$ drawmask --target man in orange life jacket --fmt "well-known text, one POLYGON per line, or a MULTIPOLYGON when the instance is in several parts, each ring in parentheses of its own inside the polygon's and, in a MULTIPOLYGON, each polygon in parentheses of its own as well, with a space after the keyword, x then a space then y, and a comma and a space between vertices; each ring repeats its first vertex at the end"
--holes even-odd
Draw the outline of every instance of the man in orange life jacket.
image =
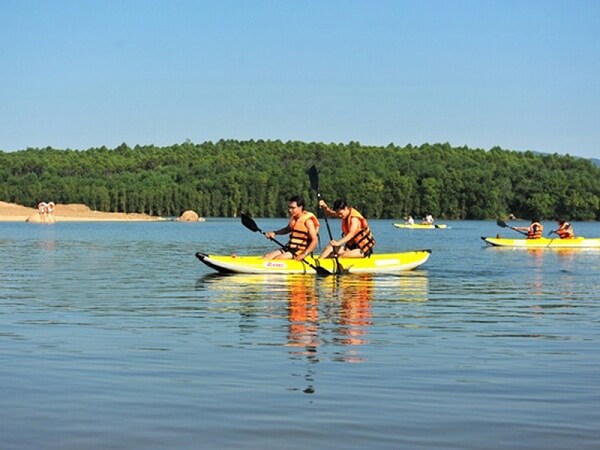
POLYGON ((572 225, 560 218, 557 222, 559 226, 557 230, 553 230, 552 233, 556 233, 561 239, 570 239, 575 237, 574 235, 574 231, 572 225))
POLYGON ((342 220, 342 229, 343 237, 338 240, 331 240, 320 256, 320 258, 330 257, 335 249, 339 249, 336 256, 351 257, 357 258, 371 256, 375 242, 372 233, 366 220, 357 210, 349 206, 344 199, 339 199, 334 202, 333 209, 330 209, 326 203, 321 199, 319 203, 320 207, 324 209, 325 213, 332 216, 336 216, 342 220))
POLYGON ((539 221, 539 219, 533 218, 529 227, 513 227, 518 230, 527 231, 527 239, 540 239, 543 235, 543 225, 539 221))
POLYGON ((281 229, 265 233, 266 239, 273 239, 276 235, 283 234, 290 234, 290 238, 285 248, 275 250, 264 255, 263 258, 268 259, 290 259, 301 260, 312 253, 318 243, 318 233, 320 224, 316 216, 312 213, 304 210, 305 204, 303 197, 299 196, 294 196, 289 199, 288 210, 290 214, 290 220, 287 226, 281 229))

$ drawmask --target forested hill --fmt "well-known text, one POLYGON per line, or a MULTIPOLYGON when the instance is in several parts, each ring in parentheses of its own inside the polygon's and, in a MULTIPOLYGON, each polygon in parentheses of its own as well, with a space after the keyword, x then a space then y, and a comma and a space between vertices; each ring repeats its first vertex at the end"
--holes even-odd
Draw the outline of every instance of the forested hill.
POLYGON ((314 164, 318 167, 321 195, 330 202, 339 197, 345 197, 369 218, 401 218, 409 214, 419 218, 429 212, 438 218, 455 219, 489 219, 513 214, 518 217, 548 219, 563 217, 573 220, 600 220, 600 169, 589 160, 569 156, 545 155, 494 148, 488 151, 440 144, 398 147, 391 144, 385 147, 363 146, 356 142, 334 144, 253 140, 249 141, 224 140, 199 144, 187 143, 167 147, 141 146, 131 148, 124 144, 114 149, 100 148, 84 150, 29 149, 10 153, 0 152, 0 200, 34 206, 41 200, 65 203, 83 203, 100 211, 140 212, 173 217, 190 208, 207 217, 215 216, 232 217, 244 212, 260 217, 284 217, 287 213, 287 199, 294 194, 303 194, 310 209, 316 209, 316 196, 311 190, 307 169, 314 164))

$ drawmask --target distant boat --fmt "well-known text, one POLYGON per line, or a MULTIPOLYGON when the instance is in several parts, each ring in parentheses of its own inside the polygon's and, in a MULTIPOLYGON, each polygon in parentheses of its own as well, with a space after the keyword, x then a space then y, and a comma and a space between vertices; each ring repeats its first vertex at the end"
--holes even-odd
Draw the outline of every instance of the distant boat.
POLYGON ((416 224, 394 223, 393 225, 398 228, 405 229, 444 229, 448 228, 446 224, 416 224))
POLYGON ((485 242, 491 246, 500 247, 525 248, 600 248, 600 238, 590 238, 578 237, 569 239, 551 238, 530 239, 522 238, 505 238, 483 237, 482 238, 485 242))

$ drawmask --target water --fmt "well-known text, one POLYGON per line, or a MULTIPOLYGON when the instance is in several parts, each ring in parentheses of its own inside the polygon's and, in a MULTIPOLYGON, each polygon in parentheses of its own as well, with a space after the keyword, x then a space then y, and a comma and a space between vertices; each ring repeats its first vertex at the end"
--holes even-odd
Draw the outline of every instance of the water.
MULTIPOLYGON (((519 250, 486 248, 479 236, 518 235, 491 222, 449 222, 448 230, 398 230, 388 221, 371 221, 380 252, 432 248, 430 260, 418 270, 400 275, 331 277, 216 275, 193 256, 197 250, 212 253, 260 253, 275 247, 233 219, 211 219, 204 223, 60 223, 53 226, 0 222, 0 449, 285 448, 402 448, 429 449, 600 448, 600 395, 600 250, 519 250)), ((600 236, 597 223, 574 223, 578 235, 600 236)), ((280 227, 284 220, 257 219, 258 226, 267 230, 280 227)))

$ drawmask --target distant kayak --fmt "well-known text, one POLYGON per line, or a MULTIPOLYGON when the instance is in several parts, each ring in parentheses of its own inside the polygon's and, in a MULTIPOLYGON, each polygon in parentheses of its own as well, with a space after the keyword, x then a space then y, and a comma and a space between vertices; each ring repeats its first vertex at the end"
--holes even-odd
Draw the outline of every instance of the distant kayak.
POLYGON ((398 228, 407 229, 443 229, 447 228, 447 224, 414 224, 394 223, 393 225, 398 228))
POLYGON ((337 258, 331 258, 319 259, 307 258, 310 264, 301 261, 280 259, 276 260, 268 260, 258 256, 235 256, 211 255, 200 252, 196 253, 198 259, 213 269, 223 273, 246 273, 309 274, 316 274, 315 270, 311 265, 324 268, 333 274, 341 272, 346 273, 394 273, 411 270, 425 263, 430 256, 431 250, 420 250, 397 253, 374 254, 367 258, 337 258))
POLYGON ((531 239, 521 238, 514 238, 516 239, 506 238, 481 237, 486 243, 492 246, 502 247, 525 248, 600 248, 600 238, 592 238, 578 237, 570 239, 550 238, 531 239))

